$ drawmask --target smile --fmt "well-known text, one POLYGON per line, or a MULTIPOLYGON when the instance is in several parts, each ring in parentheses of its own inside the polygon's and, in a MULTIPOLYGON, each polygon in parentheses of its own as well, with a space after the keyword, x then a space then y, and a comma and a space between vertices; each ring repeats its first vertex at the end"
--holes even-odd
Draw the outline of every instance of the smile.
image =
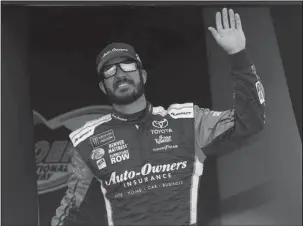
POLYGON ((119 88, 122 87, 129 85, 128 83, 122 83, 118 86, 119 88))

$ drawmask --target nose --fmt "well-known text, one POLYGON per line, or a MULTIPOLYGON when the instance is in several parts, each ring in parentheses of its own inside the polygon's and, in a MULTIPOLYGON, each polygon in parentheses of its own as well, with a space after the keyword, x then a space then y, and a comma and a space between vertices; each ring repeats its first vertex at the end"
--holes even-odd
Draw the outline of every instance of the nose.
POLYGON ((116 77, 125 77, 126 75, 126 73, 119 67, 117 67, 116 71, 117 69, 116 73, 116 77))

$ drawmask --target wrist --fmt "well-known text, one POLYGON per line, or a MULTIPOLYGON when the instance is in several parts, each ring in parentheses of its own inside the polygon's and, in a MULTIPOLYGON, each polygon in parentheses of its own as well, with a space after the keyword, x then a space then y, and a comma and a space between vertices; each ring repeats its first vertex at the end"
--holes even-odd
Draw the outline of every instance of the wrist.
POLYGON ((242 49, 236 49, 230 50, 228 53, 227 51, 228 55, 233 55, 239 53, 244 50, 246 49, 244 48, 240 48, 242 49))
POLYGON ((232 68, 243 68, 251 66, 253 64, 249 57, 247 52, 246 49, 242 49, 242 50, 236 52, 232 54, 230 54, 230 57, 232 68))

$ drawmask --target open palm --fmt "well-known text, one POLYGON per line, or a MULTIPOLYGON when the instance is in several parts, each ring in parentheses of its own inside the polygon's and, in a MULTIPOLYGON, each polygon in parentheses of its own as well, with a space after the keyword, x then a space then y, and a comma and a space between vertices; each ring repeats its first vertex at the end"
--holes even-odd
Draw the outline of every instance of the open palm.
POLYGON ((216 29, 212 27, 207 28, 212 34, 218 44, 229 54, 234 54, 241 51, 241 50, 245 49, 246 43, 246 41, 244 33, 242 29, 241 19, 240 18, 239 14, 234 14, 234 12, 231 8, 228 13, 226 8, 222 9, 222 14, 219 12, 216 13, 216 29), (222 18, 223 16, 223 26, 222 23, 222 18), (228 15, 229 13, 229 17, 228 19, 228 15))

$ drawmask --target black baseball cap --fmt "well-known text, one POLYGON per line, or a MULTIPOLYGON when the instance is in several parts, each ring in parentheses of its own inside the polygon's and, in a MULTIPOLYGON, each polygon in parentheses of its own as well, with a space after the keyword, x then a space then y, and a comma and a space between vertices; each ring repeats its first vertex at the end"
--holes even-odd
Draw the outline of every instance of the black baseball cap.
POLYGON ((114 58, 124 56, 122 57, 127 57, 136 61, 141 67, 142 65, 142 63, 138 55, 135 50, 131 45, 123 43, 112 43, 108 45, 98 54, 96 61, 97 67, 97 73, 99 74, 101 70, 105 63, 114 58))

